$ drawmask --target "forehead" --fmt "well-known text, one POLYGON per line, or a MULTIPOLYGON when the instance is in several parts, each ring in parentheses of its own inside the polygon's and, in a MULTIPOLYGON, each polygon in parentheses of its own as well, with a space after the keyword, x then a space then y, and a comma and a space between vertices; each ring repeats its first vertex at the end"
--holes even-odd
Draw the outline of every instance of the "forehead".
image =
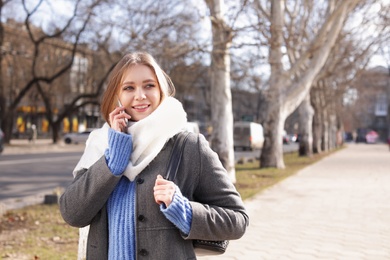
POLYGON ((124 71, 122 79, 122 82, 130 81, 132 82, 136 82, 140 81, 141 82, 147 80, 153 80, 157 82, 158 81, 156 76, 153 70, 149 66, 140 64, 136 64, 131 66, 124 71))

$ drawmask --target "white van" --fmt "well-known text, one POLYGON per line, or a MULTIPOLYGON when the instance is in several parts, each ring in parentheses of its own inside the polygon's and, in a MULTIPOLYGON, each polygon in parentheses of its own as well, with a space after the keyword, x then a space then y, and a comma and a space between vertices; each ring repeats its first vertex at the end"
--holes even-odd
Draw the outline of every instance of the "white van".
POLYGON ((244 150, 248 149, 250 150, 257 149, 261 149, 263 146, 264 141, 263 128, 261 124, 250 122, 239 121, 234 123, 234 149, 240 148, 244 150))

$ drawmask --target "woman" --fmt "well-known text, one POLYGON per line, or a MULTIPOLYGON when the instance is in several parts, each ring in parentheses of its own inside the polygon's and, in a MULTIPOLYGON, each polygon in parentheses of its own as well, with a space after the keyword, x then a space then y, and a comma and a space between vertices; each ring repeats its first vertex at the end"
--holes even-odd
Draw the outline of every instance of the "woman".
POLYGON ((87 259, 142 259, 143 255, 150 259, 196 259, 191 239, 220 240, 238 239, 243 235, 248 224, 248 217, 240 197, 215 153, 210 149, 207 142, 202 135, 190 134, 184 148, 183 156, 177 175, 177 184, 164 179, 169 158, 175 139, 186 125, 186 115, 180 102, 172 97, 175 90, 170 78, 164 73, 153 58, 148 53, 132 53, 124 56, 114 68, 102 101, 102 113, 107 122, 103 127, 91 133, 84 152, 74 171, 74 180, 60 198, 60 210, 65 221, 74 227, 84 227, 89 225, 87 248, 87 259))

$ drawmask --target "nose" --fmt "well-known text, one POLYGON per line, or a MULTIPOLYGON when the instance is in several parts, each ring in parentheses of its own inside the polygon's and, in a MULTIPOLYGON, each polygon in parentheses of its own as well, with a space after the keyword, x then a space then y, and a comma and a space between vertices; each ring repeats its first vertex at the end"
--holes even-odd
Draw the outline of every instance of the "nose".
POLYGON ((146 99, 146 96, 143 88, 142 87, 138 87, 136 90, 135 97, 136 100, 141 100, 146 99))

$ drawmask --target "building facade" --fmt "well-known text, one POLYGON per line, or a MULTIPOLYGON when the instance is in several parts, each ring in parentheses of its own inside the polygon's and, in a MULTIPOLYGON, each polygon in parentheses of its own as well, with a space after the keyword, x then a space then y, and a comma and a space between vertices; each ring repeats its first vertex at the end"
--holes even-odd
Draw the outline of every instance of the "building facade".
MULTIPOLYGON (((29 89, 17 105, 13 133, 13 137, 25 137, 34 124, 40 136, 50 136, 49 123, 46 116, 47 110, 39 88, 44 92, 51 105, 50 108, 53 113, 54 121, 57 114, 78 95, 91 92, 93 84, 90 77, 93 60, 93 53, 87 46, 79 45, 73 56, 73 45, 60 38, 47 38, 43 41, 38 43, 45 34, 38 27, 30 27, 34 42, 30 37, 26 26, 13 20, 8 20, 3 24, 4 34, 4 41, 2 47, 2 69, 1 74, 3 85, 2 94, 6 102, 5 107, 10 106, 25 90, 29 89), (71 67, 52 81, 53 76, 70 63, 72 56, 74 59, 71 67), (46 79, 31 83, 37 78, 46 79)), ((87 127, 98 120, 99 107, 89 106, 65 118, 62 123, 61 133, 74 132, 87 127)))

